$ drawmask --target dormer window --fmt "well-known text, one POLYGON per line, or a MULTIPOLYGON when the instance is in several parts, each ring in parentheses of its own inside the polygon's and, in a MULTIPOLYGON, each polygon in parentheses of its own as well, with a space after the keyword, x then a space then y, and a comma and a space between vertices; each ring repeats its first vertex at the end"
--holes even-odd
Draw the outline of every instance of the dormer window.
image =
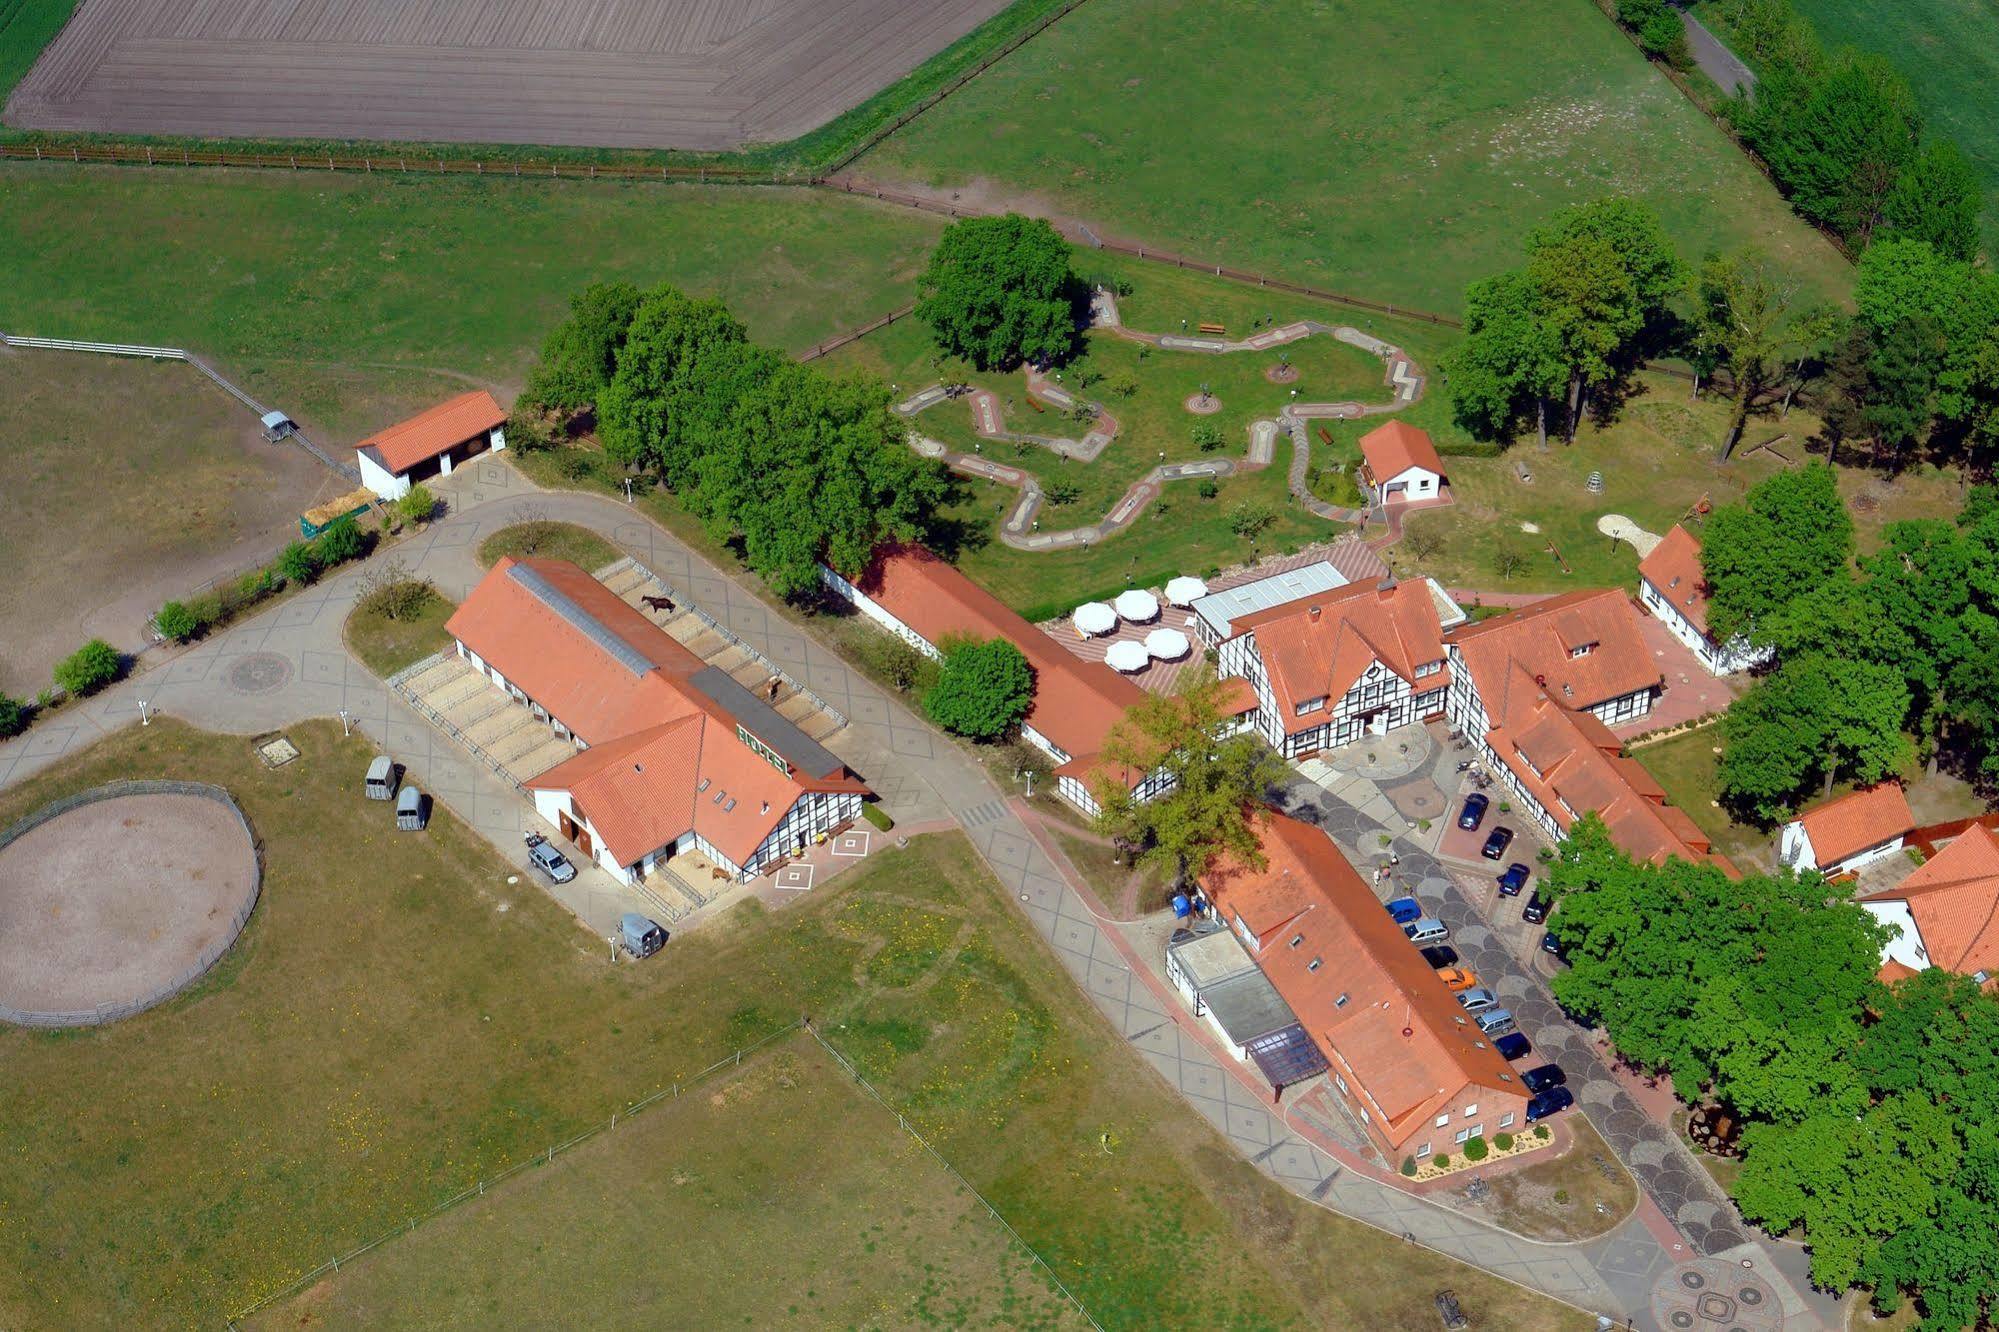
POLYGON ((1571 648, 1568 655, 1572 658, 1580 658, 1591 654, 1598 644, 1594 642, 1587 642, 1571 648))
POLYGON ((1293 935, 1289 942, 1288 946, 1294 949, 1300 946, 1305 939, 1301 932, 1293 935))
POLYGON ((1295 715, 1302 716, 1324 709, 1330 696, 1323 695, 1299 702, 1295 709, 1295 715))
POLYGON ((1307 965, 1308 972, 1315 972, 1320 969, 1322 962, 1322 957, 1315 956, 1307 965))
POLYGON ((1421 663, 1416 666, 1415 674, 1417 678, 1423 678, 1440 672, 1443 668, 1444 662, 1440 659, 1421 663))

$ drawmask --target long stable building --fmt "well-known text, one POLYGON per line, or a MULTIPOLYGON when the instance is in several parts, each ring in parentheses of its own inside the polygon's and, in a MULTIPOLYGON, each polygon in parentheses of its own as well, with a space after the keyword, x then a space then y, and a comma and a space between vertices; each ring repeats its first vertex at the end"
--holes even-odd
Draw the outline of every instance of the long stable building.
POLYGON ((446 623, 458 653, 577 746, 578 753, 526 782, 539 812, 585 855, 628 884, 677 853, 695 850, 740 877, 756 876, 857 817, 869 789, 838 759, 719 668, 708 665, 579 567, 566 561, 505 559, 496 564, 446 623))
POLYGON ((1059 794, 1082 811, 1094 816, 1100 808, 1091 788, 1103 776, 1119 781, 1145 799, 1160 793, 1162 777, 1125 772, 1102 757, 1106 739, 1128 710, 1147 697, 1139 687, 1101 662, 1085 661, 1006 606, 944 560, 918 545, 883 547, 857 581, 822 566, 824 584, 869 617, 935 659, 942 657, 942 645, 952 638, 1004 639, 1014 644, 1028 660, 1034 675, 1033 700, 1022 726, 1022 736, 1053 759, 1059 794))
POLYGON ((1264 869, 1226 859, 1201 880, 1218 919, 1230 927, 1328 1061, 1334 1086, 1390 1159, 1457 1152, 1468 1139, 1515 1128, 1523 1123, 1528 1095, 1510 1065, 1458 1003, 1333 842, 1323 832, 1281 814, 1268 811, 1258 817, 1264 869))

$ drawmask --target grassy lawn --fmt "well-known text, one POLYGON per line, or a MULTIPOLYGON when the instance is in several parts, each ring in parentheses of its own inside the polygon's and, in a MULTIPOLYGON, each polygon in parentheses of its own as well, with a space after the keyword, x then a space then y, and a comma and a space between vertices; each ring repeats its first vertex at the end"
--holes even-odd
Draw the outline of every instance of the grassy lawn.
POLYGON ((548 1327, 567 1322, 579 1307, 620 1311, 619 1320, 694 1326, 1087 1326, 984 1209, 809 1037, 800 1035, 656 1107, 554 1162, 517 1178, 359 1261, 252 1326, 548 1327))
MULTIPOLYGON (((1813 22, 1828 52, 1850 46, 1881 55, 1906 75, 1930 131, 1955 141, 1977 169, 1986 191, 1985 244, 1988 251, 1999 247, 1999 9, 1986 0, 1906 0, 1889 6, 1860 0, 1795 0, 1795 9, 1813 22)), ((1698 9, 1705 22, 1717 23, 1713 5, 1703 4, 1698 9)))
POLYGON ((343 633, 348 646, 372 672, 384 679, 451 644, 444 626, 458 604, 433 590, 417 615, 398 620, 358 607, 349 614, 343 633))
POLYGON ((1310 7, 1273 7, 1246 0, 1093 0, 859 161, 858 171, 882 182, 912 181, 958 193, 967 204, 1024 204, 1083 218, 1106 234, 1417 308, 1456 311, 1465 282, 1516 262, 1525 231, 1562 204, 1618 193, 1634 194, 1657 210, 1687 257, 1754 242, 1785 263, 1811 293, 1838 297, 1851 285, 1845 262, 1799 220, 1728 139, 1676 91, 1588 0, 1528 0, 1522 5, 1469 7, 1441 0, 1394 8, 1343 0, 1310 7))
MULTIPOLYGON (((9 572, 0 582, 0 690, 29 695, 48 685, 51 664, 95 635, 125 651, 141 646, 146 619, 167 599, 186 596, 204 582, 260 564, 297 535, 300 510, 352 488, 300 449, 264 443, 254 416, 186 365, 65 352, 0 350, 0 568, 9 572)), ((16 270, 13 291, 24 285, 31 266, 16 270)), ((6 297, 0 295, 0 323, 6 323, 6 297)))
POLYGON ((1685 811, 1708 836, 1717 850, 1746 872, 1774 867, 1774 831, 1735 822, 1717 802, 1719 792, 1718 765, 1724 741, 1718 725, 1632 749, 1631 753, 1663 787, 1670 802, 1685 811))
POLYGON ((609 542, 591 530, 574 524, 537 519, 530 519, 498 530, 483 540, 478 549, 477 558, 482 567, 490 567, 504 557, 533 558, 568 561, 592 572, 621 558, 621 553, 609 542))
MULTIPOLYGON (((1126 887, 1133 873, 1132 864, 1112 847, 1054 829, 1053 836, 1064 854, 1095 890, 1100 901, 1107 909, 1120 910, 1126 887)), ((1141 913, 1160 909, 1171 901, 1170 885, 1157 869, 1147 868, 1142 871, 1135 905, 1141 913)))
MULTIPOLYGON (((1582 1329, 1582 1315, 1319 1210, 1267 1182, 1168 1091, 1101 1020, 957 835, 916 838, 777 913, 749 903, 645 965, 608 966, 599 943, 442 809, 426 836, 398 836, 355 788, 373 748, 324 722, 290 728, 302 758, 267 772, 243 738, 206 735, 169 720, 123 731, 0 798, 0 823, 106 777, 195 776, 230 788, 264 844, 265 896, 236 950, 198 989, 135 1020, 76 1034, 0 1030, 1 1216, 36 1220, 0 1225, 0 1323, 87 1326, 215 1322, 313 1267, 789 1022, 807 1012, 1050 1262, 1105 1325, 1430 1327, 1430 1292, 1451 1285, 1483 1326, 1582 1329), (1208 1280, 1183 1280, 1187 1254, 1201 1253, 1208 1280)), ((801 1207, 798 1222, 816 1227, 794 1252, 814 1253, 857 1225, 846 1210, 801 1207)), ((654 1168, 712 1173, 716 1158, 697 1141, 654 1168)), ((774 1133, 778 1116, 758 1097, 737 1112, 774 1133)), ((653 1226, 652 1243, 674 1245, 681 1235, 653 1226)), ((716 1285, 743 1279, 710 1267, 716 1285)))
MULTIPOLYGON (((1728 465, 1714 459, 1727 425, 1729 403, 1709 397, 1691 401, 1687 383, 1662 376, 1640 375, 1641 392, 1607 428, 1585 423, 1572 446, 1553 437, 1545 452, 1528 436, 1498 456, 1448 458, 1448 474, 1456 505, 1410 516, 1408 531, 1425 534, 1396 546, 1390 563, 1434 574, 1449 586, 1502 591, 1554 591, 1570 587, 1636 583, 1637 554, 1628 544, 1613 544, 1595 525, 1605 513, 1620 513, 1661 535, 1705 497, 1714 505, 1736 502, 1747 488, 1785 465, 1769 453, 1738 449, 1728 465), (1509 549, 1525 557, 1524 566, 1509 578, 1499 572, 1500 553, 1509 549), (1586 483, 1591 472, 1603 473, 1603 493, 1590 494, 1586 483), (1426 538, 1437 543, 1434 553, 1419 555, 1426 538), (1531 485, 1518 479, 1516 466, 1528 468, 1531 485), (1547 550, 1551 542, 1568 569, 1547 550)), ((1782 423, 1753 417, 1746 437, 1750 444, 1786 431, 1792 438, 1777 446, 1796 462, 1817 423, 1800 409, 1782 423)), ((1443 410, 1442 400, 1420 404, 1419 410, 1443 410)))
POLYGON ((1600 1235, 1620 1224, 1637 1203, 1636 1184, 1586 1119, 1572 1114, 1566 1124, 1575 1141, 1563 1156, 1515 1171, 1495 1174, 1489 1179, 1499 1221, 1508 1229, 1535 1239, 1553 1242, 1572 1242, 1600 1235))
POLYGON ((0 106, 5 101, 45 48, 62 31, 79 0, 0 0, 0 106))
POLYGON ((17 275, 0 301, 0 322, 19 333, 189 346, 210 355, 250 392, 282 406, 328 444, 343 445, 471 382, 512 396, 548 328, 564 314, 571 293, 593 280, 670 281, 726 301, 762 341, 799 349, 905 302, 943 220, 805 190, 603 184, 190 170, 163 171, 15 164, 0 167, 0 193, 10 225, 0 228, 0 270, 17 275))

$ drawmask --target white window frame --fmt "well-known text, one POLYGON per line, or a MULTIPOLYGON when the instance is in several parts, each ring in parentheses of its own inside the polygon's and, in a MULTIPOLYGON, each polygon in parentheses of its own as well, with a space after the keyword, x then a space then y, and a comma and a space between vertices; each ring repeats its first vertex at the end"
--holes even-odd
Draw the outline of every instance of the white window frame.
POLYGON ((1514 1112, 1509 1111, 1499 1120, 1498 1124, 1499 1128, 1504 1129, 1512 1126, 1516 1117, 1514 1112))
POLYGON ((1425 1142, 1419 1146, 1414 1155, 1416 1159, 1420 1160, 1429 1157, 1432 1151, 1431 1144, 1425 1142))
POLYGON ((1450 1116, 1447 1112, 1438 1116, 1433 1127, 1447 1127, 1450 1122, 1450 1116))
POLYGON ((1479 1107, 1477 1103, 1473 1103, 1463 1108, 1462 1113, 1462 1117, 1469 1119, 1475 1116, 1478 1112, 1479 1107))

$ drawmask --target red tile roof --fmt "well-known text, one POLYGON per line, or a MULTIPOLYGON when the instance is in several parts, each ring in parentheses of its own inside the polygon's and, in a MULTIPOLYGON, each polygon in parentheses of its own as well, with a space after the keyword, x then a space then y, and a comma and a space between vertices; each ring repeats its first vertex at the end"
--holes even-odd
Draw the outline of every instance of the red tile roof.
POLYGON ((1707 632, 1709 591, 1702 562, 1700 542, 1682 526, 1676 524, 1653 550, 1639 564, 1640 576, 1653 585, 1664 600, 1683 614, 1703 635, 1707 632))
POLYGON ((1412 467, 1425 469, 1441 476, 1444 469, 1431 438, 1425 431, 1401 421, 1391 421, 1363 435, 1359 443, 1367 469, 1377 482, 1388 482, 1412 467))
POLYGON ((932 552, 916 545, 882 548, 856 584, 864 594, 933 645, 951 637, 1004 638, 1019 648, 1034 670, 1035 692, 1025 723, 1072 757, 1057 773, 1084 778, 1096 770, 1105 739, 1130 708, 1146 698, 1142 689, 1101 662, 1083 661, 932 552))
POLYGON ((1241 677, 1232 676, 1223 679, 1217 701, 1223 714, 1229 717, 1237 717, 1257 710, 1259 703, 1254 687, 1249 681, 1241 677))
POLYGON ((1232 626, 1236 633, 1255 632, 1257 649, 1268 678, 1287 734, 1324 725, 1329 711, 1319 710, 1298 717, 1297 703, 1327 696, 1330 708, 1358 682, 1370 665, 1376 661, 1408 682, 1416 693, 1441 688, 1449 683, 1448 669, 1417 680, 1417 666, 1445 659, 1441 625, 1427 586, 1420 580, 1398 583, 1372 579, 1237 618, 1232 626))
POLYGON ((504 558, 494 566, 447 622, 446 630, 590 746, 526 783, 531 789, 568 790, 621 864, 628 864, 694 830, 742 866, 802 795, 817 791, 865 792, 867 788, 828 754, 823 771, 784 773, 737 737, 738 719, 693 682, 706 664, 574 563, 504 558))
POLYGON ((1373 892, 1324 833, 1281 814, 1267 812, 1258 818, 1267 867, 1259 871, 1229 860, 1204 877, 1203 886, 1226 918, 1236 913, 1267 926, 1257 961, 1311 1036, 1348 1068, 1365 1102, 1378 1114, 1387 1139, 1396 1148, 1430 1128, 1435 1114, 1471 1085, 1502 1097, 1525 1097, 1509 1065, 1482 1035, 1383 908, 1373 892))
POLYGON ((1663 682, 1661 670, 1644 643, 1637 611, 1626 593, 1616 589, 1581 590, 1550 598, 1455 630, 1451 640, 1464 655, 1489 713, 1495 706, 1484 681, 1503 677, 1507 664, 1515 663, 1566 707, 1582 710, 1663 682))
POLYGON ((1817 867, 1828 868, 1855 854, 1912 832, 1916 821, 1899 784, 1890 782, 1853 792, 1804 813, 1800 819, 1810 842, 1817 867))
POLYGON ((392 474, 399 474, 505 423, 506 413, 486 390, 474 390, 439 404, 414 417, 384 429, 355 446, 392 474))
POLYGON ((1988 987, 1999 986, 1999 838, 1987 827, 1974 823, 1894 888, 1867 895, 1862 901, 1905 901, 1919 931, 1924 950, 1932 964, 1963 975, 1988 974, 1988 987))

